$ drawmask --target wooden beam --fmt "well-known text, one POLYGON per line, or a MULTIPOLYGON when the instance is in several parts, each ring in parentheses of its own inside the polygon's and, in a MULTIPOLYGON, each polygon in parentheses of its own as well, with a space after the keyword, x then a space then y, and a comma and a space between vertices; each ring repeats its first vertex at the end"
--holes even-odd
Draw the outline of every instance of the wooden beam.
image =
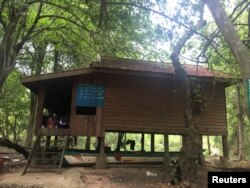
POLYGON ((99 169, 103 169, 107 168, 107 157, 105 153, 105 139, 104 137, 100 137, 98 138, 100 147, 100 152, 97 156, 96 161, 96 168, 99 169))
POLYGON ((144 142, 145 138, 145 136, 143 132, 141 135, 141 151, 144 151, 145 149, 145 140, 144 142))
POLYGON ((99 142, 100 146, 100 154, 104 154, 105 152, 105 137, 98 137, 99 142))
POLYGON ((72 135, 75 135, 77 131, 76 132, 77 128, 75 127, 76 125, 76 101, 77 85, 77 78, 73 80, 72 87, 71 102, 70 118, 70 126, 69 128, 72 135))
POLYGON ((42 125, 43 117, 44 104, 45 94, 45 87, 43 86, 39 88, 38 99, 37 111, 36 116, 35 132, 35 134, 39 134, 38 133, 42 125))
POLYGON ((103 121, 103 108, 97 108, 96 111, 96 136, 99 137, 104 137, 104 133, 103 124, 102 119, 103 121))
POLYGON ((70 71, 66 71, 54 73, 43 74, 41 75, 31 76, 23 77, 21 81, 22 84, 26 86, 33 82, 37 82, 47 80, 60 79, 64 79, 70 77, 82 75, 89 74, 93 73, 93 69, 91 68, 84 68, 82 69, 75 69, 70 71))
POLYGON ((86 139, 85 148, 86 150, 90 150, 90 143, 91 139, 90 141, 90 136, 87 136, 86 139))
POLYGON ((169 183, 170 181, 170 162, 169 147, 169 138, 168 134, 164 134, 164 149, 165 149, 163 161, 163 170, 164 168, 163 181, 165 183, 169 183))
MULTIPOLYGON (((99 137, 104 137, 103 121, 103 107, 97 107, 96 110, 96 136, 99 137)), ((103 80, 102 75, 96 74, 96 72, 93 76, 93 82, 96 84, 102 84, 103 82, 103 80)))
POLYGON ((154 152, 155 150, 155 146, 154 148, 155 144, 155 137, 154 133, 151 133, 151 152, 154 152))

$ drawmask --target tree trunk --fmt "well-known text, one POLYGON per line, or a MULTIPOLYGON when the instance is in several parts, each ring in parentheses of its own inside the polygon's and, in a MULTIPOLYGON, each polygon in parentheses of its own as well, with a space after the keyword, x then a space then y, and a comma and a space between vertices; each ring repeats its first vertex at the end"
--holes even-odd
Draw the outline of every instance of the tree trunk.
POLYGON ((193 125, 192 103, 190 93, 190 82, 188 77, 186 73, 179 60, 180 46, 183 47, 188 39, 192 37, 193 33, 192 31, 187 31, 179 41, 179 42, 171 55, 171 59, 174 67, 175 68, 175 72, 180 82, 182 90, 184 110, 184 116, 185 120, 186 132, 183 136, 184 140, 180 155, 180 162, 181 174, 182 180, 188 180, 193 182, 196 181, 197 173, 197 162, 202 154, 202 145, 200 142, 200 135, 197 128, 193 125))
POLYGON ((116 151, 119 152, 120 152, 121 147, 123 138, 124 137, 124 133, 120 132, 118 134, 117 144, 116 151))
MULTIPOLYGON (((239 156, 239 133, 238 129, 236 129, 235 134, 235 153, 234 154, 238 156, 239 156)), ((238 127, 237 126, 237 128, 238 128, 238 127)))
MULTIPOLYGON (((218 0, 204 0, 208 7, 218 27, 225 39, 228 43, 230 48, 233 53, 236 60, 239 66, 244 85, 245 93, 246 95, 244 103, 247 104, 246 107, 248 107, 247 98, 247 83, 249 77, 250 79, 250 57, 249 52, 246 46, 243 44, 234 28, 234 26, 227 16, 225 11, 218 0)), ((247 111, 248 118, 250 118, 249 110, 245 110, 247 111)))
POLYGON ((5 119, 5 134, 6 138, 10 139, 9 138, 9 128, 10 130, 9 125, 9 118, 8 120, 9 116, 9 112, 6 112, 5 119))
MULTIPOLYGON (((35 51, 35 55, 33 60, 33 64, 31 65, 32 69, 32 74, 36 75, 40 75, 41 73, 44 60, 46 51, 47 44, 46 42, 42 42, 40 43, 33 43, 33 44, 35 51)), ((31 104, 30 105, 30 109, 29 124, 27 129, 26 146, 32 146, 33 142, 33 138, 35 127, 36 112, 37 104, 37 98, 32 92, 30 95, 31 104)))
POLYGON ((210 140, 209 135, 207 135, 207 139, 208 151, 209 157, 211 155, 211 151, 210 140))
POLYGON ((26 159, 28 158, 29 154, 29 153, 24 147, 19 145, 12 142, 8 139, 4 138, 0 138, 0 146, 6 146, 6 147, 15 149, 17 152, 23 154, 26 159))
MULTIPOLYGON (((182 180, 188 180, 193 182, 196 181, 197 173, 197 160, 198 162, 201 154, 202 156, 202 144, 200 143, 201 139, 200 140, 200 135, 197 128, 194 126, 193 121, 192 107, 190 93, 190 84, 189 79, 185 71, 181 65, 178 56, 174 53, 172 53, 171 57, 173 64, 175 68, 175 72, 180 81, 181 86, 182 90, 184 106, 184 114, 185 120, 186 132, 183 136, 184 140, 180 155, 180 162, 181 174, 182 180)), ((189 39, 192 35, 189 33, 182 39, 186 40, 189 39)))
POLYGON ((244 113, 241 103, 240 89, 240 85, 239 83, 236 87, 237 99, 237 106, 238 110, 237 115, 239 123, 238 126, 238 138, 239 138, 238 142, 239 154, 238 152, 239 156, 239 160, 244 160, 245 158, 245 154, 244 137, 244 113))
POLYGON ((53 70, 54 72, 58 72, 60 68, 59 67, 59 51, 56 49, 54 49, 54 61, 53 70))
POLYGON ((10 15, 4 17, 7 19, 1 19, 1 28, 0 49, 0 91, 6 79, 9 74, 14 68, 16 64, 16 59, 17 55, 22 48, 24 44, 28 41, 36 28, 38 22, 40 18, 40 15, 43 9, 43 1, 39 1, 39 7, 37 11, 37 14, 34 21, 28 29, 25 25, 26 25, 27 13, 33 4, 34 6, 35 1, 28 2, 26 1, 22 3, 18 3, 15 1, 8 1, 8 3, 1 1, 1 18, 2 18, 4 12, 10 15))
POLYGON ((17 143, 17 116, 13 113, 14 118, 14 122, 13 129, 14 130, 13 133, 13 142, 16 143, 17 143))
POLYGON ((248 78, 250 75, 250 56, 247 47, 243 44, 238 35, 232 23, 229 19, 225 11, 218 0, 204 0, 207 5, 218 27, 222 33, 222 34, 228 43, 239 65, 240 70, 243 78, 248 78))
MULTIPOLYGON (((200 161, 202 157, 202 147, 201 138, 198 129, 194 126, 193 119, 192 106, 192 102, 190 90, 190 81, 188 76, 185 70, 182 66, 180 62, 179 56, 181 52, 181 50, 185 45, 188 40, 193 36, 194 32, 189 30, 187 30, 179 40, 175 46, 174 45, 173 51, 170 57, 175 70, 175 73, 179 81, 182 95, 183 99, 184 113, 186 132, 183 136, 183 146, 181 150, 180 156, 180 160, 181 176, 182 180, 188 180, 192 182, 196 181, 197 175, 197 161, 200 161)), ((196 27, 199 28, 203 27, 206 24, 203 20, 203 15, 204 5, 202 1, 200 3, 200 19, 196 27)))

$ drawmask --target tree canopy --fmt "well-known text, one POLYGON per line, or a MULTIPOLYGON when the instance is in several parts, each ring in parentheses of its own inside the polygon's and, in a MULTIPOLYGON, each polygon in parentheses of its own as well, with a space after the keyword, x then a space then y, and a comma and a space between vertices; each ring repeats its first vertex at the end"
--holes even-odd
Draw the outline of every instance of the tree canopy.
MULTIPOLYGON (((33 125, 33 120, 28 118, 29 114, 36 106, 36 98, 26 91, 20 84, 19 78, 23 75, 36 75, 51 72, 57 72, 87 66, 91 61, 96 60, 97 53, 101 56, 153 60, 163 63, 170 61, 175 62, 175 68, 185 76, 179 78, 184 80, 186 85, 182 85, 187 94, 183 97, 190 101, 190 84, 181 65, 185 63, 200 64, 213 69, 217 69, 245 79, 250 77, 249 51, 250 12, 248 0, 223 0, 219 1, 195 0, 111 0, 0 0, 0 133, 2 137, 10 138, 15 142, 25 142, 21 135, 25 135, 24 131, 27 127, 28 121, 33 125)), ((245 130, 249 131, 249 123, 246 118, 247 107, 243 100, 236 101, 230 92, 228 96, 229 142, 232 143, 237 134, 240 115, 238 119, 233 115, 242 104, 243 110, 241 118, 245 121, 245 130)), ((186 115, 187 124, 192 124, 192 113, 186 115)), ((241 85, 240 94, 242 98, 246 98, 241 85)), ((236 87, 230 91, 236 92, 236 87)), ((249 143, 248 137, 244 140, 249 143)), ((192 104, 186 103, 191 108, 192 104)), ((249 158, 249 150, 246 154, 249 158)))

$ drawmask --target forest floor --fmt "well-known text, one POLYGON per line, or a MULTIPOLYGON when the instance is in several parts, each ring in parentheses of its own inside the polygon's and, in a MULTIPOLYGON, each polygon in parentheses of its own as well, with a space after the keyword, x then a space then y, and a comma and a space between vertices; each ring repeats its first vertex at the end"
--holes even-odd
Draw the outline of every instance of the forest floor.
POLYGON ((98 170, 94 168, 88 167, 72 167, 68 168, 63 168, 61 174, 57 174, 56 172, 46 172, 28 171, 24 176, 20 176, 21 168, 13 171, 3 172, 0 175, 0 188, 7 188, 11 187, 16 188, 76 188, 80 187, 93 188, 113 188, 144 187, 148 188, 153 187, 168 187, 162 183, 162 171, 157 168, 147 169, 149 168, 126 168, 122 167, 114 168, 110 168, 102 170, 98 170), (147 176, 145 172, 149 170, 153 173, 157 174, 157 176, 147 176))
MULTIPOLYGON (((124 166, 120 166, 110 167, 106 169, 96 169, 93 167, 68 167, 62 168, 62 172, 60 175, 55 171, 48 172, 47 169, 35 169, 33 170, 29 169, 25 175, 21 176, 21 172, 23 168, 25 161, 22 155, 14 153, 8 155, 9 161, 0 171, 0 188, 82 188, 132 188, 155 188, 153 187, 162 188, 180 188, 191 187, 188 182, 184 182, 180 185, 167 185, 162 183, 163 179, 163 171, 162 167, 152 166, 136 166, 132 167, 124 166)), ((236 163, 217 157, 212 160, 205 167, 199 167, 198 172, 197 185, 195 187, 203 188, 207 187, 207 171, 221 171, 212 167, 219 166, 222 168, 228 167, 233 168, 236 163)), ((250 161, 245 161, 238 167, 250 169, 250 161)))
MULTIPOLYGON (((0 188, 156 188, 183 188, 191 186, 177 185, 169 185, 161 183, 163 179, 163 173, 161 168, 130 167, 128 168, 122 167, 110 168, 101 170, 89 167, 70 167, 68 168, 63 168, 61 174, 57 174, 57 172, 49 172, 45 171, 41 172, 37 171, 28 171, 25 175, 21 176, 21 172, 22 168, 16 169, 12 171, 2 171, 0 174, 0 188), (152 173, 157 174, 157 176, 147 176, 145 172, 149 171, 152 173)), ((203 182, 204 186, 194 186, 201 188, 206 186, 205 181, 208 181, 204 175, 203 182)))

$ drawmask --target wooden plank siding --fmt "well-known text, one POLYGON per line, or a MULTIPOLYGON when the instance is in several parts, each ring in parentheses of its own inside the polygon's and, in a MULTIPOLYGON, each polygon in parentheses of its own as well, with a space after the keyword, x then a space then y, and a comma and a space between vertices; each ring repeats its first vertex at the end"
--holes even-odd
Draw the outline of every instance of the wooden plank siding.
MULTIPOLYGON (((66 116, 70 115, 70 135, 75 136, 92 136, 103 137, 106 131, 120 131, 171 134, 182 134, 186 132, 184 120, 184 103, 182 95, 182 90, 174 72, 174 67, 170 64, 163 65, 162 63, 137 60, 120 59, 112 58, 102 58, 101 62, 93 62, 90 67, 57 73, 53 73, 36 76, 26 77, 22 79, 22 84, 38 95, 38 103, 35 132, 37 133, 47 115, 43 114, 45 107, 50 113, 55 113, 59 116, 66 116), (76 107, 77 87, 83 83, 90 84, 103 84, 104 88, 104 107, 100 106, 96 107, 96 114, 92 111, 95 107, 89 108, 76 107), (85 113, 94 115, 83 115, 85 113), (87 110, 87 112, 82 111, 87 110)), ((194 115, 194 123, 199 129, 201 134, 206 135, 227 135, 226 112, 225 88, 233 83, 229 75, 216 71, 212 71, 203 66, 191 65, 185 64, 184 68, 189 76, 191 81, 199 80, 206 95, 205 108, 200 115, 194 115), (219 81, 213 84, 215 78, 219 81)))
POLYGON ((199 116, 195 116, 194 118, 194 122, 198 127, 203 134, 220 135, 226 135, 227 133, 227 124, 226 109, 225 88, 223 84, 221 83, 217 83, 215 87, 211 82, 206 84, 206 93, 208 93, 209 98, 207 98, 205 110, 199 116))
MULTIPOLYGON (((178 83, 172 78, 168 79, 160 78, 155 78, 132 76, 110 75, 105 75, 104 79, 105 87, 105 103, 103 113, 103 125, 105 130, 111 130, 115 131, 119 130, 124 131, 153 132, 158 133, 181 134, 185 132, 184 120, 183 103, 180 89, 178 87, 178 83)), ((212 84, 207 88, 208 93, 214 91, 212 97, 209 99, 207 108, 200 116, 195 116, 194 121, 195 125, 199 128, 202 134, 218 134, 223 135, 227 133, 226 126, 226 115, 225 104, 224 85, 217 85, 213 91, 212 84)))
POLYGON ((78 136, 83 136, 81 135, 90 136, 95 136, 96 134, 96 116, 88 115, 80 115, 76 114, 76 100, 77 90, 77 86, 82 83, 90 83, 91 81, 91 77, 87 76, 78 76, 77 78, 76 76, 73 82, 72 91, 71 109, 70 122, 70 131, 71 135, 78 136))

